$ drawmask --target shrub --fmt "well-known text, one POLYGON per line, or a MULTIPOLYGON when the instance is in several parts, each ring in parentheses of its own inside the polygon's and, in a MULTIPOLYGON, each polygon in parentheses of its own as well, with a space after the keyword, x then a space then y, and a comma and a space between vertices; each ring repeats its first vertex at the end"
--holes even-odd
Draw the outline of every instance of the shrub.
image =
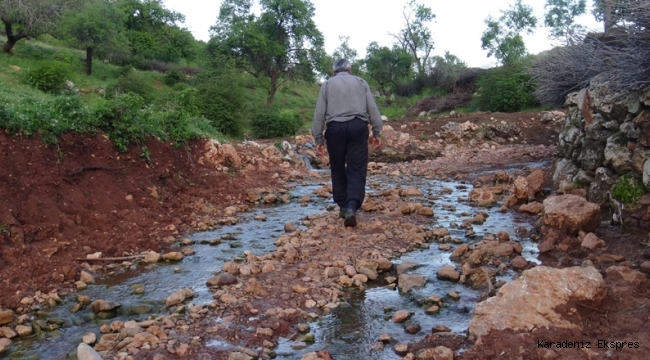
POLYGON ((525 73, 522 66, 515 65, 490 69, 479 77, 477 81, 478 87, 478 95, 475 100, 476 106, 483 111, 506 112, 515 112, 527 107, 535 105, 533 94, 535 87, 530 76, 525 73))
POLYGON ((138 95, 148 102, 152 101, 153 97, 154 88, 152 84, 152 80, 145 74, 132 70, 119 77, 116 82, 107 86, 106 92, 107 96, 112 97, 121 94, 131 93, 138 95))
POLYGON ((69 65, 63 62, 57 61, 49 61, 43 63, 38 67, 27 74, 26 78, 26 82, 30 85, 44 92, 59 92, 63 90, 65 86, 65 82, 70 73, 69 65))
POLYGON ((268 138, 283 137, 293 135, 300 129, 301 125, 300 115, 297 111, 288 109, 280 110, 272 108, 268 109, 261 109, 254 114, 251 120, 251 130, 254 137, 261 138, 268 138))
POLYGON ((106 133, 113 142, 119 151, 124 152, 128 150, 128 146, 133 143, 139 143, 143 141, 153 132, 150 120, 150 111, 145 108, 145 101, 140 95, 129 93, 115 95, 113 99, 108 100, 98 105, 95 111, 95 116, 101 129, 106 133))
POLYGON ((98 124, 88 108, 77 94, 71 96, 58 96, 49 101, 48 107, 50 111, 51 116, 58 124, 59 131, 57 131, 57 135, 63 132, 68 132, 81 133, 92 132, 96 130, 98 124))
POLYGON ((168 71, 165 76, 164 79, 164 83, 169 86, 173 86, 178 83, 182 82, 185 78, 185 77, 180 71, 176 69, 171 69, 173 70, 168 71))
POLYGON ((239 137, 243 136, 246 120, 246 99, 244 90, 241 84, 241 75, 235 70, 231 71, 224 71, 220 73, 207 73, 203 75, 197 88, 196 97, 196 103, 199 109, 200 115, 208 119, 214 128, 218 131, 228 136, 239 137))
POLYGON ((612 196, 616 199, 626 204, 631 204, 635 203, 646 193, 646 189, 641 179, 630 174, 627 174, 620 177, 617 181, 612 190, 612 196))

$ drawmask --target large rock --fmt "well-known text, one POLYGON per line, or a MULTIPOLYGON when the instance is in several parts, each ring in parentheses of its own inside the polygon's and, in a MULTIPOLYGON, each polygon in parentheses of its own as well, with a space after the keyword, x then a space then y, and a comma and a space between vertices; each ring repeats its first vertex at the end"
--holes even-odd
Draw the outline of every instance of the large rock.
POLYGON ((169 307, 182 303, 186 298, 191 297, 194 295, 192 290, 188 288, 183 288, 173 293, 167 297, 166 302, 166 307, 169 307))
POLYGON ((605 282, 598 270, 592 267, 577 267, 558 269, 540 266, 523 272, 521 277, 501 287, 496 296, 479 303, 475 307, 474 314, 469 325, 469 333, 476 336, 486 335, 493 330, 504 330, 508 329, 529 331, 535 328, 549 327, 570 328, 579 328, 579 326, 565 319, 555 311, 558 306, 567 304, 571 301, 584 302, 600 302, 606 294, 605 282))
POLYGON ((581 197, 573 195, 564 195, 560 196, 555 196, 545 199, 543 203, 544 211, 543 219, 545 224, 551 226, 574 233, 576 233, 581 230, 588 232, 594 230, 598 225, 598 220, 600 209, 599 205, 592 203, 581 197))
POLYGON ((573 157, 574 153, 581 145, 581 140, 585 137, 578 127, 571 127, 559 134, 559 151, 561 156, 569 159, 573 157))
POLYGON ((571 181, 573 177, 577 174, 579 170, 576 165, 572 163, 571 159, 562 158, 556 162, 554 172, 552 177, 553 183, 554 188, 559 188, 561 181, 571 181))
POLYGON ((413 287, 421 287, 426 284, 426 280, 423 275, 401 274, 398 279, 398 285, 401 290, 406 293, 410 291, 413 287))
POLYGON ((221 166, 232 167, 239 167, 241 164, 241 159, 233 146, 229 144, 222 144, 215 140, 210 140, 206 142, 204 150, 205 152, 203 156, 199 158, 198 162, 202 165, 206 163, 213 165, 213 166, 221 168, 221 166))
POLYGON ((0 310, 0 325, 3 325, 13 321, 14 317, 14 314, 12 310, 0 310))
POLYGON ((608 138, 604 153, 605 159, 605 164, 613 168, 619 175, 627 173, 631 170, 631 164, 632 156, 631 151, 626 147, 627 141, 622 134, 615 134, 608 138))
POLYGON ((617 181, 618 177, 613 171, 605 167, 601 167, 596 170, 593 182, 590 185, 588 192, 588 199, 592 202, 599 204, 603 204, 609 201, 607 194, 611 189, 617 181))
POLYGON ((102 360, 102 358, 93 348, 88 345, 84 343, 80 343, 77 348, 77 356, 78 360, 102 360))
POLYGON ((10 339, 4 338, 0 338, 0 354, 2 354, 6 352, 10 349, 12 342, 10 339))
POLYGON ((456 271, 454 267, 450 265, 446 265, 438 270, 437 273, 437 277, 441 280, 458 281, 460 277, 460 272, 456 271))
POLYGON ((116 309, 116 308, 121 306, 120 304, 115 302, 103 300, 99 299, 101 300, 96 300, 92 302, 91 307, 92 311, 96 313, 104 311, 110 311, 116 309))
POLYGON ((577 158, 578 163, 582 169, 590 171, 595 171, 599 167, 603 166, 605 160, 605 146, 602 142, 586 139, 583 140, 583 145, 577 158))
POLYGON ((639 129, 639 136, 637 140, 639 144, 646 147, 650 147, 650 111, 645 110, 634 119, 633 122, 639 129))

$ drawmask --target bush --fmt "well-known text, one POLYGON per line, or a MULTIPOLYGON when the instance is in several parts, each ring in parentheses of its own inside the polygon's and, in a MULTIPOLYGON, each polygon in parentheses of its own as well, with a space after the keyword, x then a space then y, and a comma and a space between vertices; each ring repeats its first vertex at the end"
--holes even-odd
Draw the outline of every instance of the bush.
POLYGON ((630 174, 627 174, 620 177, 617 181, 612 190, 612 196, 616 199, 620 201, 625 204, 632 204, 637 202, 642 196, 646 194, 646 189, 641 179, 630 174))
POLYGON ((98 123, 92 115, 91 112, 78 95, 71 96, 58 96, 49 101, 48 107, 52 118, 57 122, 59 131, 56 132, 57 135, 64 132, 85 133, 90 133, 96 131, 98 123))
POLYGON ((182 82, 185 78, 185 77, 180 71, 176 69, 171 69, 173 70, 168 71, 165 76, 164 79, 164 83, 169 86, 173 86, 178 83, 182 82))
POLYGON ((70 73, 69 65, 63 62, 57 61, 49 61, 44 63, 26 75, 26 82, 30 85, 42 91, 55 93, 62 91, 65 87, 66 80, 70 73))
POLYGON ((246 98, 244 90, 241 84, 241 74, 234 70, 224 70, 219 73, 202 73, 200 82, 196 89, 196 103, 199 109, 199 114, 208 119, 214 128, 218 131, 228 136, 239 137, 243 137, 247 117, 246 114, 246 98))
POLYGON ((279 110, 272 108, 268 109, 263 109, 255 113, 251 120, 251 131, 254 137, 259 138, 267 138, 284 137, 294 135, 301 128, 302 122, 299 113, 295 110, 286 109, 284 110, 279 110))
POLYGON ((525 74, 523 66, 506 66, 490 69, 486 72, 478 77, 477 83, 478 87, 478 95, 475 100, 478 108, 483 111, 506 112, 515 112, 536 105, 533 95, 535 87, 530 75, 525 74))
POLYGON ((112 97, 121 94, 129 93, 138 95, 148 102, 152 102, 154 90, 151 79, 143 73, 131 70, 119 77, 116 82, 107 86, 106 92, 107 96, 112 97))
MULTIPOLYGON (((140 95, 129 93, 117 95, 112 99, 99 104, 95 111, 95 116, 101 129, 107 134, 119 151, 126 152, 130 144, 143 142, 149 135, 153 133, 150 118, 151 114, 149 110, 145 108, 145 101, 140 95)), ((154 135, 162 135, 158 133, 154 135)))

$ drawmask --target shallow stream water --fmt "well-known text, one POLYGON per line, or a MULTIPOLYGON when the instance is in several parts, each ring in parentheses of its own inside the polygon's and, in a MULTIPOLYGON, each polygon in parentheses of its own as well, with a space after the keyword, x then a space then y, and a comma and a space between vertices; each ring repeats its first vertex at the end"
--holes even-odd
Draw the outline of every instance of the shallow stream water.
MULTIPOLYGON (((105 320, 95 319, 89 308, 73 314, 69 310, 76 302, 73 295, 68 296, 63 305, 49 311, 46 318, 57 317, 63 319, 63 327, 39 339, 35 337, 16 342, 8 358, 25 359, 56 359, 77 358, 74 354, 83 334, 90 331, 99 335, 99 324, 117 320, 144 320, 152 314, 165 314, 165 298, 180 288, 189 287, 196 293, 193 304, 206 304, 212 301, 212 295, 204 283, 226 262, 242 256, 246 249, 258 255, 274 251, 276 247, 273 243, 284 231, 284 223, 297 222, 311 215, 325 212, 331 200, 311 196, 314 200, 304 207, 295 200, 323 185, 314 183, 306 186, 298 186, 290 192, 295 199, 287 204, 256 208, 244 214, 245 220, 235 225, 222 227, 217 230, 196 233, 188 237, 196 243, 191 246, 196 252, 179 263, 142 266, 111 277, 79 292, 92 298, 114 301, 122 305, 116 318, 105 320), (220 245, 212 246, 206 243, 213 239, 222 239, 220 245), (133 289, 140 286, 145 289, 144 294, 136 295, 133 289), (265 221, 253 219, 261 213, 266 217, 265 221)), ((388 333, 398 342, 412 342, 430 333, 433 326, 439 324, 447 326, 454 332, 463 333, 467 328, 474 307, 482 292, 461 284, 436 280, 436 270, 450 262, 451 251, 440 251, 434 242, 429 248, 405 254, 400 259, 392 259, 396 265, 404 261, 410 261, 421 265, 410 273, 423 275, 427 280, 427 285, 404 295, 397 291, 377 284, 363 292, 350 291, 342 298, 346 301, 330 314, 311 324, 311 331, 316 337, 316 343, 305 348, 304 344, 282 339, 276 351, 279 359, 299 359, 306 352, 325 349, 331 352, 335 359, 401 359, 388 347, 381 353, 372 352, 371 347, 383 333, 388 333), (423 329, 415 335, 406 334, 402 324, 394 324, 385 309, 414 311, 413 318, 423 329), (418 302, 433 295, 444 297, 444 305, 437 315, 426 315, 418 302), (460 296, 460 300, 452 301, 444 295, 455 290, 460 296)), ((500 213, 497 208, 478 208, 465 201, 472 186, 468 184, 430 180, 419 177, 406 177, 396 182, 395 178, 372 176, 368 182, 379 182, 384 189, 398 185, 403 188, 416 187, 425 193, 424 197, 416 200, 433 207, 435 215, 429 226, 433 228, 446 227, 452 236, 471 244, 490 233, 495 234, 501 230, 507 231, 513 240, 520 241, 524 249, 523 256, 530 261, 537 261, 536 246, 525 239, 517 239, 515 229, 522 227, 530 230, 535 219, 530 217, 515 218, 513 212, 500 213), (452 223, 460 224, 464 218, 470 217, 480 210, 487 212, 489 216, 483 225, 473 225, 476 236, 472 239, 466 238, 464 229, 454 228, 452 223)), ((210 341, 209 346, 229 348, 233 345, 210 341)), ((510 280, 514 272, 510 272, 496 279, 510 280)), ((378 190, 367 188, 370 195, 378 190)))

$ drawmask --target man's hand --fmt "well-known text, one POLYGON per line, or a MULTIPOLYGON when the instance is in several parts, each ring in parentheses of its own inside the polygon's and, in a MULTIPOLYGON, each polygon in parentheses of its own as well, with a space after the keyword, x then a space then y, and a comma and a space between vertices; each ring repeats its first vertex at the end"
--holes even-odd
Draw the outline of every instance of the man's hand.
POLYGON ((382 143, 380 138, 378 137, 370 136, 368 140, 368 142, 371 146, 372 150, 377 150, 381 147, 382 143))
POLYGON ((324 157, 326 152, 326 149, 324 145, 318 145, 316 148, 316 153, 318 157, 324 157))

